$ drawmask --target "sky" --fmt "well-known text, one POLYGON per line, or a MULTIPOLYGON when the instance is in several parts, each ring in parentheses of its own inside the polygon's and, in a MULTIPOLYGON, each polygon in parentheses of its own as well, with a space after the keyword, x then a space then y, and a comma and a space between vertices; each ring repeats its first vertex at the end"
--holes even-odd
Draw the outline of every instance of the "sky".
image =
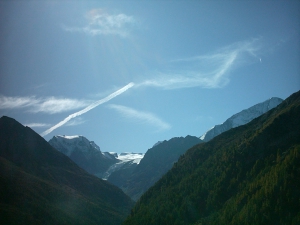
POLYGON ((157 142, 177 137, 191 135, 199 137, 214 125, 221 123, 234 114, 272 97, 286 98, 300 89, 300 1, 193 1, 182 1, 0 1, 0 116, 8 116, 31 128, 48 141, 55 135, 82 135, 100 146, 102 152, 135 152, 144 153, 157 142))

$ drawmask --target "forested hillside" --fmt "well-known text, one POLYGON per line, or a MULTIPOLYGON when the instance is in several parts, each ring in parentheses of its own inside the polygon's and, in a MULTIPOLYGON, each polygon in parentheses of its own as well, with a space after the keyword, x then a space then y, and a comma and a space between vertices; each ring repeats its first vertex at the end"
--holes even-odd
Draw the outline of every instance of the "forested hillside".
POLYGON ((238 224, 300 224, 300 92, 297 92, 282 102, 279 106, 254 120, 248 124, 228 131, 215 138, 209 142, 197 145, 188 150, 179 160, 170 171, 143 195, 132 210, 124 224, 238 224))

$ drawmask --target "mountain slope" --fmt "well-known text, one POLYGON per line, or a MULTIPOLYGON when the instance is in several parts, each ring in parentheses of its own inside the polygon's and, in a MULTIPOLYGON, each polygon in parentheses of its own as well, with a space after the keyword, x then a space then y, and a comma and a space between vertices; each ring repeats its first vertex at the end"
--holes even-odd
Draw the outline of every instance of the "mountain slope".
POLYGON ((87 173, 66 156, 56 150, 52 147, 41 137, 28 127, 25 127, 13 119, 3 116, 0 120, 0 224, 120 224, 132 206, 132 201, 118 188, 87 173))
POLYGON ((88 172, 98 177, 102 178, 109 167, 119 161, 112 155, 106 152, 105 153, 101 152, 100 147, 93 142, 82 136, 77 135, 75 136, 56 135, 49 142, 50 145, 67 156, 75 162, 75 163, 88 172))
POLYGON ((121 187, 123 191, 133 199, 136 200, 150 187, 164 175, 168 170, 172 168, 173 164, 177 161, 180 156, 185 153, 187 149, 201 142, 202 142, 199 138, 191 136, 184 137, 186 138, 181 137, 173 138, 167 141, 164 141, 154 146, 148 150, 143 158, 133 171, 131 170, 126 170, 124 171, 120 170, 115 173, 112 173, 110 177, 108 177, 108 181, 121 187))
POLYGON ((300 107, 300 92, 297 92, 284 101, 277 107, 247 124, 230 130, 218 136, 209 142, 197 145, 190 149, 178 161, 170 171, 144 194, 137 203, 124 224, 264 224, 300 224, 300 218, 300 107))
POLYGON ((228 119, 223 123, 219 125, 216 125, 200 137, 200 139, 206 142, 212 139, 218 135, 232 128, 233 128, 246 124, 252 120, 265 113, 278 105, 283 101, 282 99, 273 97, 261 103, 255 105, 238 113, 235 114, 228 119))

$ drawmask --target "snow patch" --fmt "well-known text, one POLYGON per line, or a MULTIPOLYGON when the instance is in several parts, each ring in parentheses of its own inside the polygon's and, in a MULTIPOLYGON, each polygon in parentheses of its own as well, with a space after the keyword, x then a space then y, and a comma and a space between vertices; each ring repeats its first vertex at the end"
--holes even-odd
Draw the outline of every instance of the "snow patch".
POLYGON ((67 139, 75 139, 80 137, 81 135, 65 136, 67 135, 57 135, 57 137, 61 137, 67 139))
POLYGON ((97 151, 101 152, 100 147, 93 142, 94 141, 89 141, 88 139, 83 136, 79 135, 70 136, 62 135, 57 135, 52 138, 49 142, 52 146, 60 151, 66 155, 70 157, 72 155, 73 151, 80 149, 80 151, 86 154, 89 154, 93 152, 93 151, 97 151))
POLYGON ((116 156, 117 156, 116 158, 121 161, 116 163, 109 167, 109 168, 105 173, 103 177, 104 180, 108 180, 106 179, 114 172, 121 169, 125 164, 139 164, 141 160, 144 156, 146 154, 142 153, 130 153, 126 152, 124 153, 118 154, 114 152, 109 152, 109 154, 116 156))
POLYGON ((282 99, 275 97, 273 97, 261 103, 255 105, 236 114, 235 114, 228 119, 223 123, 219 125, 215 125, 214 127, 207 131, 201 136, 200 135, 200 139, 204 141, 208 141, 212 139, 218 135, 232 128, 233 128, 246 124, 270 110, 274 108, 278 105, 283 101, 282 99))
POLYGON ((141 160, 144 156, 144 153, 120 153, 122 154, 118 155, 118 159, 124 162, 133 161, 133 163, 139 164, 141 160))

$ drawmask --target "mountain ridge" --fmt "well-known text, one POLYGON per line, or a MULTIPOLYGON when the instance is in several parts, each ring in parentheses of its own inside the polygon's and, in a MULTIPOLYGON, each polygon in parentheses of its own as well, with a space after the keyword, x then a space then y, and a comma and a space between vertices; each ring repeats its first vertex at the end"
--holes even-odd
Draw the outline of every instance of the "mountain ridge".
POLYGON ((245 125, 234 128, 221 134, 212 140, 192 147, 182 156, 169 172, 164 175, 158 182, 142 195, 124 224, 193 224, 197 225, 204 224, 299 224, 300 220, 299 205, 300 194, 299 190, 300 178, 300 91, 293 94, 276 107, 245 125))
POLYGON ((133 203, 131 199, 127 196, 118 188, 94 176, 89 174, 78 166, 69 158, 55 149, 29 127, 25 127, 14 119, 4 116, 0 120, 0 220, 1 224, 109 224, 120 224, 128 213, 133 203))
POLYGON ((171 140, 161 142, 157 145, 155 145, 146 152, 145 155, 140 162, 133 171, 126 170, 123 175, 121 170, 120 172, 111 175, 108 179, 111 183, 115 184, 119 187, 129 196, 136 201, 142 194, 165 174, 173 165, 177 161, 180 156, 186 152, 186 150, 195 145, 202 142, 199 138, 189 135, 185 137, 176 137, 169 139, 171 140), (118 179, 123 180, 119 183, 118 179))
POLYGON ((49 144, 53 147, 67 156, 75 162, 75 163, 88 172, 100 178, 105 180, 114 172, 124 169, 129 169, 129 166, 133 170, 143 157, 145 155, 142 153, 131 153, 127 152, 118 154, 114 152, 102 152, 97 144, 93 141, 88 140, 87 138, 81 135, 65 136, 67 135, 57 135, 49 140, 49 144))
POLYGON ((271 109, 275 107, 283 101, 283 100, 277 97, 273 97, 265 101, 254 105, 235 114, 230 117, 224 122, 222 124, 216 125, 212 128, 207 131, 202 135, 201 134, 200 139, 206 142, 209 141, 218 135, 232 128, 246 124, 252 120, 265 113, 271 109))
POLYGON ((119 161, 114 155, 107 152, 102 152, 97 144, 93 141, 88 140, 87 138, 81 135, 68 136, 64 135, 57 135, 50 139, 48 143, 53 147, 67 156, 75 162, 75 163, 88 172, 100 178, 102 178, 109 167, 119 161))

